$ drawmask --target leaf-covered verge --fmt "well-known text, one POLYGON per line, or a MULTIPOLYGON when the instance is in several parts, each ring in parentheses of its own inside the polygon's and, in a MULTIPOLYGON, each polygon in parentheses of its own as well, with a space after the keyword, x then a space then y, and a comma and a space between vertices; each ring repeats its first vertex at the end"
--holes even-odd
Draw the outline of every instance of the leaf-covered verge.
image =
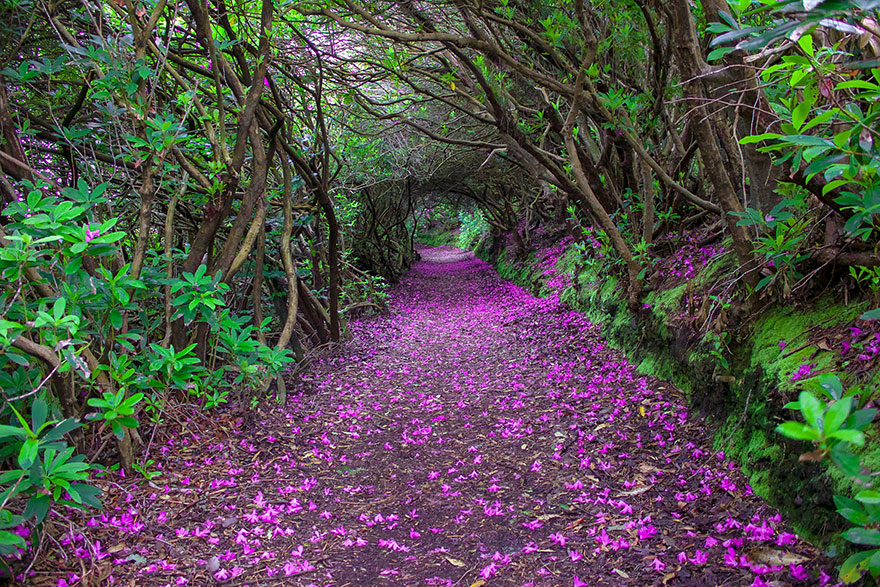
MULTIPOLYGON (((831 553, 853 551, 835 537, 849 525, 837 515, 832 493, 855 494, 864 489, 864 482, 819 464, 801 443, 791 443, 773 431, 785 416, 785 404, 805 389, 817 394, 829 386, 839 372, 852 386, 861 381, 863 390, 874 390, 878 376, 876 353, 872 349, 878 329, 872 321, 861 319, 863 304, 846 305, 828 296, 794 308, 779 307, 768 309, 742 333, 721 348, 717 331, 701 329, 714 292, 723 284, 732 265, 723 254, 676 265, 694 271, 687 283, 669 279, 667 288, 648 292, 640 309, 631 310, 617 281, 607 279, 605 263, 584 256, 584 249, 567 235, 564 226, 549 235, 541 228, 529 252, 517 248, 509 236, 507 248, 484 247, 479 253, 494 264, 501 275, 541 295, 557 298, 599 325, 605 338, 616 348, 625 352, 639 372, 673 382, 709 424, 714 447, 737 461, 756 493, 782 509, 800 533, 826 545, 831 553)), ((861 467, 872 472, 880 466, 880 446, 875 442, 876 432, 871 429, 862 448, 856 451, 861 467)), ((869 406, 874 402, 869 396, 860 402, 869 406)))

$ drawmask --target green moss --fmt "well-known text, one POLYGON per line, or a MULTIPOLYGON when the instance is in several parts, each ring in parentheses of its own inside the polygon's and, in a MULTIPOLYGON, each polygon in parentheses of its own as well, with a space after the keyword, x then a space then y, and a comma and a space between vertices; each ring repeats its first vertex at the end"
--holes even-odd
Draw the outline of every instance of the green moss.
POLYGON ((697 288, 713 284, 719 281, 738 267, 738 261, 733 250, 733 244, 731 238, 726 238, 722 241, 722 245, 727 252, 717 256, 699 270, 695 277, 691 280, 697 288))
POLYGON ((666 321, 677 315, 688 284, 684 283, 667 290, 651 292, 645 297, 645 302, 651 306, 651 311, 661 320, 666 321))
POLYGON ((440 231, 438 232, 428 232, 417 234, 415 241, 433 247, 451 245, 455 245, 456 237, 453 233, 440 231))
POLYGON ((761 366, 764 371, 777 377, 780 389, 784 391, 792 391, 799 385, 791 381, 791 375, 804 363, 815 363, 814 372, 827 370, 833 367, 835 354, 808 344, 811 331, 818 327, 827 328, 851 322, 859 314, 859 308, 855 306, 843 306, 831 298, 822 298, 813 310, 796 309, 790 306, 774 307, 764 311, 754 324, 751 338, 750 367, 761 366), (780 342, 785 343, 784 350, 780 348, 780 342))

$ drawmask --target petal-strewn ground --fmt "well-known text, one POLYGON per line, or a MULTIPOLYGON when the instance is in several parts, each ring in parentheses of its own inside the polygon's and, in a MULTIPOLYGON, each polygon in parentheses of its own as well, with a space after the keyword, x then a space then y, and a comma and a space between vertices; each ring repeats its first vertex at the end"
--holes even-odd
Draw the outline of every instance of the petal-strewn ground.
POLYGON ((607 348, 596 328, 552 298, 539 299, 499 278, 490 266, 454 248, 422 250, 423 259, 395 290, 390 316, 351 324, 354 341, 322 359, 291 383, 287 407, 265 406, 251 423, 234 420, 206 429, 193 423, 153 451, 164 473, 149 485, 109 484, 106 515, 93 518, 85 532, 62 538, 67 561, 55 546, 43 559, 36 579, 50 584, 84 577, 96 584, 179 585, 483 585, 588 586, 601 585, 814 585, 826 581, 813 549, 797 540, 777 514, 752 493, 735 466, 710 448, 702 419, 688 412, 679 393, 665 383, 639 375, 621 355, 607 348))

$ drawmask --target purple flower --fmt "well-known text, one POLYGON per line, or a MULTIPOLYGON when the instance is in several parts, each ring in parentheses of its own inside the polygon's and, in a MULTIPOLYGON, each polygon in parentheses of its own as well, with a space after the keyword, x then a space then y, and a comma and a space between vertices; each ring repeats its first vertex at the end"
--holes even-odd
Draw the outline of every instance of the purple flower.
POLYGON ((564 547, 568 539, 568 538, 560 533, 550 534, 549 537, 554 543, 564 547))
POLYGON ((811 374, 812 370, 816 365, 815 363, 804 363, 792 374, 791 381, 796 381, 805 377, 811 374))
POLYGON ((705 564, 708 560, 708 555, 704 552, 699 549, 697 549, 694 556, 690 560, 693 564, 700 565, 705 564))
POLYGON ((657 532, 656 528, 652 525, 649 524, 638 529, 637 533, 639 540, 645 540, 656 534, 657 532))
POLYGON ((231 576, 230 572, 222 568, 213 574, 214 578, 218 581, 223 581, 227 580, 231 576))
POLYGON ((802 581, 808 578, 808 574, 802 565, 795 565, 794 563, 790 563, 789 567, 792 578, 798 581, 802 581))

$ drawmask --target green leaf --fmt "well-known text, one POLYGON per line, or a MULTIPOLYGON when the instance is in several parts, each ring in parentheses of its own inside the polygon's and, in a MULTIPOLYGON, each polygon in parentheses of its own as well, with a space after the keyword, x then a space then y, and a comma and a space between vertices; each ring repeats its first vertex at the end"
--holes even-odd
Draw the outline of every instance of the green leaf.
POLYGON ((818 382, 822 389, 824 389, 832 399, 838 400, 842 397, 843 393, 842 385, 840 379, 834 374, 825 373, 818 377, 818 382))
POLYGON ((866 312, 860 316, 860 319, 865 320, 876 320, 880 319, 880 308, 875 309, 866 312))
POLYGON ((21 536, 8 531, 4 530, 0 532, 0 546, 23 548, 26 546, 25 542, 21 536))
POLYGON ((710 62, 720 59, 724 56, 736 50, 736 47, 721 47, 713 49, 707 56, 706 59, 709 63, 710 62))
POLYGON ((82 260, 83 260, 81 256, 74 257, 65 265, 64 270, 65 275, 69 275, 68 276, 76 274, 80 269, 82 265, 82 260))
POLYGON ((792 123, 798 133, 800 132, 812 108, 813 102, 805 95, 805 100, 798 105, 792 112, 792 123))
POLYGON ((42 428, 46 421, 48 414, 48 407, 45 401, 42 397, 40 397, 34 400, 31 411, 32 417, 32 422, 33 430, 37 432, 42 428))
POLYGON ((847 540, 856 544, 875 546, 880 546, 880 531, 871 529, 861 528, 852 528, 842 533, 842 537, 847 540))
POLYGON ((865 525, 868 520, 868 515, 863 506, 853 499, 838 495, 834 495, 833 498, 838 513, 847 520, 856 525, 861 526, 865 525))
POLYGON ((141 401, 144 397, 144 393, 139 392, 132 395, 132 396, 125 400, 124 405, 129 406, 127 407, 132 407, 141 401))
POLYGON ((109 315, 111 326, 117 330, 121 330, 123 323, 123 317, 117 308, 113 308, 109 315))
POLYGON ((830 121, 839 111, 839 109, 835 108, 824 112, 813 118, 802 127, 801 132, 804 132, 811 129, 820 124, 830 121))
POLYGON ((863 433, 857 430, 841 429, 842 430, 837 430, 829 434, 826 434, 827 438, 831 438, 840 440, 851 443, 858 446, 863 446, 865 442, 865 438, 863 433))
POLYGON ((765 140, 769 140, 782 138, 784 135, 776 133, 762 133, 764 134, 746 136, 739 140, 739 144, 749 144, 761 142, 765 140))
POLYGON ((30 499, 22 515, 26 519, 34 518, 37 524, 42 523, 48 513, 51 503, 51 499, 49 495, 37 494, 30 499))
POLYGON ((786 135, 779 140, 796 145, 809 146, 824 146, 833 147, 834 143, 826 139, 819 137, 808 135, 800 135, 796 134, 792 135, 786 135))
POLYGON ((845 427, 856 430, 861 430, 868 424, 872 422, 877 413, 877 409, 871 408, 869 409, 863 409, 853 412, 847 422, 845 427))
POLYGON ((0 485, 5 485, 16 481, 24 475, 26 472, 20 469, 9 471, 0 474, 0 485))
POLYGON ((868 560, 873 556, 873 551, 864 551, 852 555, 841 565, 839 573, 840 580, 847 584, 854 583, 860 579, 864 570, 868 560))
POLYGON ((869 82, 862 80, 850 80, 837 84, 836 88, 837 90, 854 88, 878 91, 880 91, 880 85, 869 82))
POLYGON ((29 468, 35 461, 38 455, 39 449, 39 441, 35 438, 28 438, 23 444, 19 453, 18 460, 19 465, 24 469, 29 468))
POLYGON ((873 490, 862 490, 855 496, 855 500, 861 503, 872 505, 880 505, 880 492, 873 490))
POLYGON ((812 56, 814 55, 813 42, 812 35, 806 34, 801 37, 798 41, 799 46, 803 49, 806 54, 812 56))
POLYGON ((99 499, 102 493, 99 488, 85 484, 75 483, 71 485, 71 489, 75 490, 79 495, 84 505, 96 508, 100 510, 103 506, 99 499))
POLYGON ((5 356, 13 362, 19 365, 24 367, 28 367, 30 363, 26 357, 17 353, 7 350, 5 351, 5 356))
MULTIPOLYGON (((830 435, 838 430, 848 417, 852 409, 853 397, 849 397, 836 400, 830 405, 824 415, 824 431, 826 435, 830 435)), ((861 435, 858 431, 845 431, 841 430, 840 432, 852 432, 861 435)))
POLYGON ((28 437, 27 431, 22 428, 8 425, 0 425, 0 439, 6 438, 10 436, 18 437, 23 440, 28 437))
MULTIPOLYGON (((730 30, 718 36, 711 41, 710 47, 715 47, 718 45, 740 40, 751 35, 755 32, 759 30, 757 27, 749 27, 744 29, 734 30, 730 30)), ((733 51, 735 48, 731 48, 733 51)))
POLYGON ((80 427, 80 423, 74 419, 70 418, 60 422, 44 436, 44 441, 56 441, 61 439, 66 434, 80 427))
POLYGON ((821 422, 825 407, 824 404, 809 391, 802 391, 799 395, 799 401, 801 405, 801 411, 807 424, 816 429, 821 430, 822 428, 821 422))
POLYGON ((775 430, 776 432, 792 439, 815 441, 821 437, 819 431, 804 424, 797 422, 790 421, 780 424, 775 430))
POLYGON ((135 428, 139 427, 139 423, 135 418, 128 416, 124 416, 119 418, 114 421, 117 422, 122 426, 129 428, 135 428))

